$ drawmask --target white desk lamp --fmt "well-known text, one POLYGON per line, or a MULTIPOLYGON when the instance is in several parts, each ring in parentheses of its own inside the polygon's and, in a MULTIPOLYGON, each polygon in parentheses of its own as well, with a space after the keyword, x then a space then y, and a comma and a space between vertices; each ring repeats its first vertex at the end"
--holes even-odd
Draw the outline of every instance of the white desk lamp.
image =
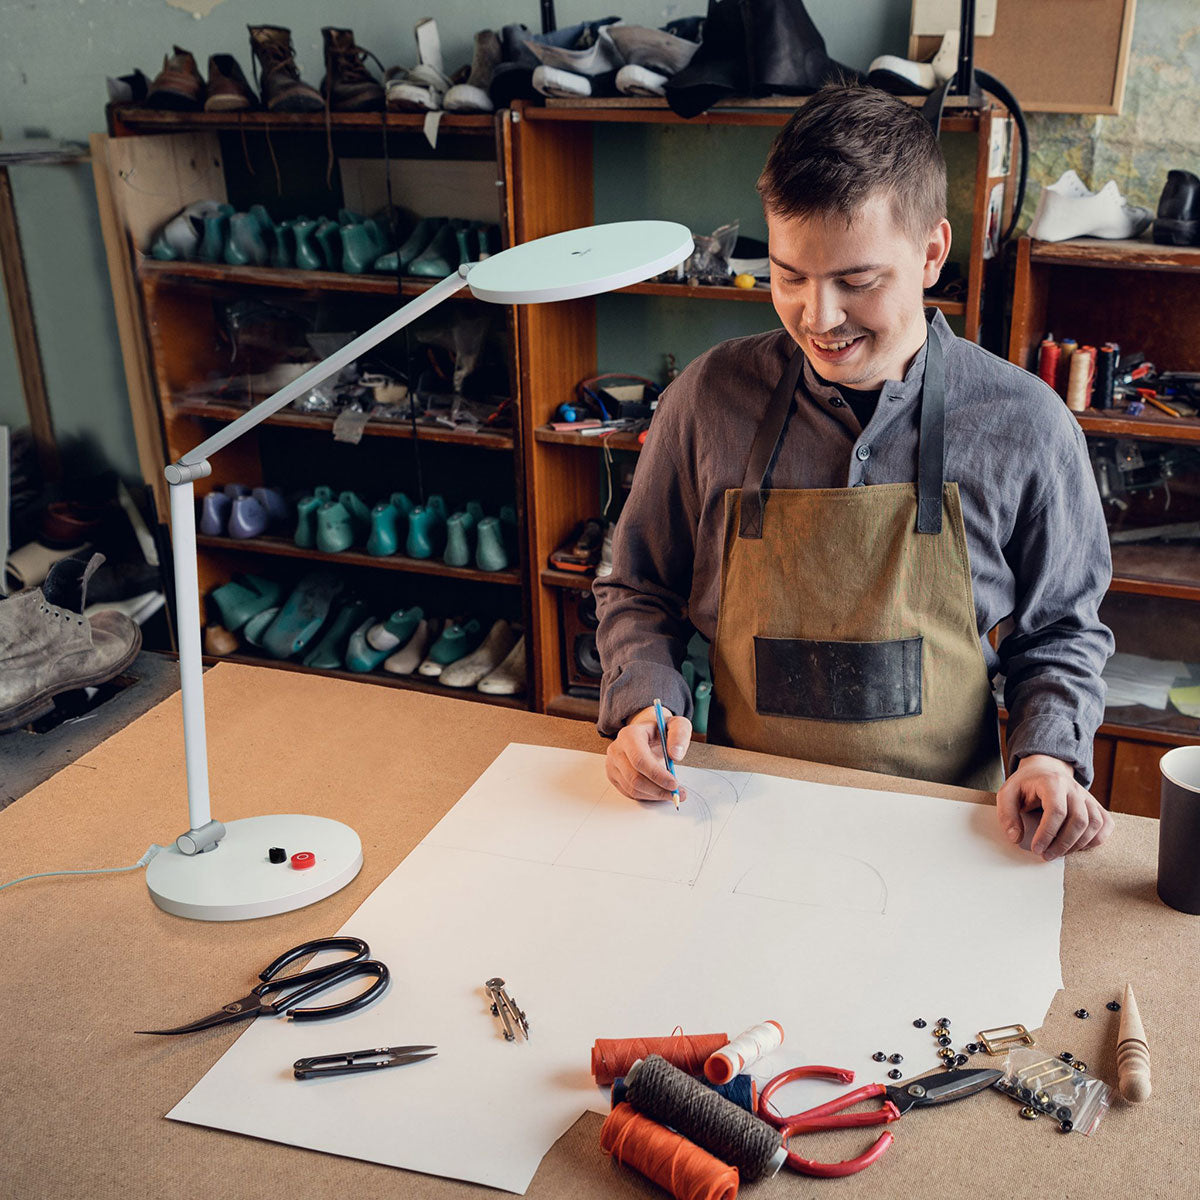
POLYGON ((603 293, 650 278, 684 261, 694 249, 690 231, 678 223, 659 221, 634 221, 595 226, 552 235, 510 248, 479 263, 465 265, 238 418, 165 469, 169 488, 190 829, 147 865, 147 884, 155 903, 172 914, 203 920, 237 920, 283 913, 319 901, 349 884, 363 865, 358 834, 344 824, 326 818, 289 814, 244 818, 225 825, 211 816, 203 695, 200 612, 193 482, 212 474, 207 458, 465 287, 479 300, 502 304, 524 304, 577 298, 603 293), (272 846, 315 854, 315 864, 305 869, 268 862, 268 851, 272 846))

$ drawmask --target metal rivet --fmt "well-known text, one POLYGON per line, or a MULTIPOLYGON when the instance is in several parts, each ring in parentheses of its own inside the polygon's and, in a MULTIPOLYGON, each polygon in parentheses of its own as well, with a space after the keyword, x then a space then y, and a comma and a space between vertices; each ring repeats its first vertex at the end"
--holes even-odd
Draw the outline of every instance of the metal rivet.
POLYGON ((1112 1012, 1120 1011, 1121 1005, 1119 1002, 1114 1000, 1107 1003, 1106 1008, 1112 1012))
POLYGON ((1074 1055, 1068 1051, 1063 1051, 1058 1057, 1063 1061, 1069 1063, 1073 1061, 1074 1055))
POLYGON ((1020 1108, 1020 1116, 1027 1120, 1038 1120, 1040 1115, 1036 1109, 1028 1105, 1020 1108))
POLYGON ((1062 1120, 1059 1126, 1060 1132, 1065 1134, 1073 1131, 1073 1124, 1071 1120, 1062 1120))
POLYGON ((949 1048, 942 1048, 937 1052, 939 1057, 947 1061, 953 1060, 955 1058, 955 1054, 953 1050, 949 1048))
POLYGON ((944 1035, 937 1038, 937 1044, 940 1046, 945 1047, 950 1045, 951 1040, 949 1036, 944 1035))
POLYGON ((902 1076, 902 1072, 898 1069, 893 1069, 888 1072, 888 1077, 894 1080, 899 1080, 902 1076))
POLYGON ((887 1055, 882 1051, 877 1051, 872 1055, 872 1059, 876 1062, 882 1062, 886 1061, 887 1055))
POLYGON ((1086 1072, 1088 1068, 1087 1063, 1077 1059, 1072 1065, 1077 1072, 1086 1072))
POLYGON ((1017 1095, 1021 1100, 1028 1101, 1032 1099, 1033 1094, 1030 1088, 1021 1086, 1023 1087, 1018 1088, 1017 1095))
POLYGON ((1040 1089, 1034 1092, 1034 1098, 1039 1104, 1044 1105, 1049 1099, 1048 1093, 1040 1089))
POLYGON ((1091 1015, 1085 1007, 1075 1010, 1074 1015, 1080 1019, 1088 1019, 1091 1015))
POLYGON ((954 1059, 956 1066, 964 1066, 968 1061, 967 1055, 959 1053, 954 1059))
POLYGON ((938 1024, 942 1026, 947 1027, 951 1025, 951 1022, 949 1018, 944 1017, 938 1019, 938 1024))
POLYGON ((980 1048, 978 1044, 974 1042, 968 1042, 965 1047, 966 1054, 972 1055, 979 1052, 980 1048))
POLYGON ((1071 1120, 1073 1113, 1070 1107, 1063 1106, 1058 1108, 1055 1114, 1060 1120, 1067 1121, 1071 1120))
POLYGON ((921 1018, 916 1018, 913 1022, 914 1027, 919 1028, 925 1028, 927 1024, 925 1020, 921 1018))
POLYGON ((900 1064, 903 1060, 903 1056, 899 1053, 894 1053, 889 1057, 889 1061, 894 1064, 900 1064))

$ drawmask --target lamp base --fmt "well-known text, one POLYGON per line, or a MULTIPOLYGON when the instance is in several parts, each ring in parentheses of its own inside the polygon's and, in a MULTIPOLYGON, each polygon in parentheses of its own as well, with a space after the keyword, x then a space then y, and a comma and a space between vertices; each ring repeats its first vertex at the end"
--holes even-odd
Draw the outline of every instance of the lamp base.
POLYGON ((191 856, 183 855, 174 844, 158 854, 147 866, 147 885, 155 904, 171 914, 198 920, 221 921, 244 920, 287 912, 312 904, 340 890, 357 876, 363 861, 360 838, 349 826, 327 818, 292 814, 280 814, 235 820, 226 824, 226 835, 214 850, 191 856), (290 856, 307 852, 316 859, 307 869, 294 865, 290 856), (274 848, 284 849, 287 857, 282 863, 271 863, 267 853, 274 848))

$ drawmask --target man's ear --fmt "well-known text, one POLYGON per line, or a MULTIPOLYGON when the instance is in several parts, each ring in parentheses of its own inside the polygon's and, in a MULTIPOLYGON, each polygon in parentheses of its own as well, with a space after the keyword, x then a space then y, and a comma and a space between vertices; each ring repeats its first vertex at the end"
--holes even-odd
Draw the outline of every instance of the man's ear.
POLYGON ((929 290, 938 280, 943 266, 948 256, 951 246, 952 233, 949 221, 943 218, 929 234, 925 247, 925 260, 923 268, 923 287, 929 290))

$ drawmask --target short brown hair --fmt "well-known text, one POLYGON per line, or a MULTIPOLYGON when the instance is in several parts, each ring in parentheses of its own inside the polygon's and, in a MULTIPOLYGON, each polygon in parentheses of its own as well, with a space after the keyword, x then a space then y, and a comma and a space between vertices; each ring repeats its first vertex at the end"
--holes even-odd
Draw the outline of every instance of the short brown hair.
POLYGON ((782 217, 802 217, 839 213, 848 223, 869 194, 879 191, 890 193, 897 224, 916 240, 922 241, 946 214, 946 165, 936 136, 917 108, 875 87, 834 84, 825 86, 796 111, 774 141, 756 187, 767 211, 782 217))

